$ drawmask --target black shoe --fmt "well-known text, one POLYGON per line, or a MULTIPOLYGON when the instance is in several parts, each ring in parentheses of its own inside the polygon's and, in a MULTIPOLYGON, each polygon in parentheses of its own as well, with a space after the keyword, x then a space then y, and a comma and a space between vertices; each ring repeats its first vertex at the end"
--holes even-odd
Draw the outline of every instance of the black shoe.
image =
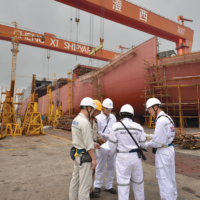
POLYGON ((96 194, 94 191, 91 193, 90 194, 90 198, 100 198, 100 196, 97 192, 96 194))
POLYGON ((96 193, 98 193, 99 194, 101 190, 100 188, 95 188, 93 192, 96 193))
POLYGON ((113 188, 109 189, 110 190, 104 189, 112 194, 117 194, 117 191, 113 188))

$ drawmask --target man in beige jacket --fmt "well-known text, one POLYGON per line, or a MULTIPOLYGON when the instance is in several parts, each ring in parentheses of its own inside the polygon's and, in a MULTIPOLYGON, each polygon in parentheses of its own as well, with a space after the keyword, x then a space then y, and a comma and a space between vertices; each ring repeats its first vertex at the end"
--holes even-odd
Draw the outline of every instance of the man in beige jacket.
POLYGON ((90 118, 94 111, 96 107, 94 100, 88 97, 85 97, 81 102, 80 107, 81 111, 78 115, 73 121, 72 126, 72 143, 75 148, 76 148, 76 152, 74 155, 75 158, 74 163, 74 170, 73 172, 69 190, 69 200, 89 200, 90 198, 90 189, 92 186, 92 175, 93 171, 97 165, 94 152, 94 144, 92 136, 90 118), (88 152, 90 157, 92 161, 88 162, 89 161, 83 162, 84 154, 85 156, 88 152))

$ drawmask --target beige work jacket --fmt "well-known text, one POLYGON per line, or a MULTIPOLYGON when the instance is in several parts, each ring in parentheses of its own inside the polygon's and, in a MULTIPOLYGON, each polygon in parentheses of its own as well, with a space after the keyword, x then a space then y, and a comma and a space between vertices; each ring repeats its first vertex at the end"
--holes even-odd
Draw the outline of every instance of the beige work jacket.
POLYGON ((72 143, 75 148, 80 149, 86 149, 86 151, 91 150, 89 149, 94 149, 94 145, 92 135, 91 128, 91 124, 86 116, 81 113, 79 113, 77 117, 73 120, 72 125, 72 143))

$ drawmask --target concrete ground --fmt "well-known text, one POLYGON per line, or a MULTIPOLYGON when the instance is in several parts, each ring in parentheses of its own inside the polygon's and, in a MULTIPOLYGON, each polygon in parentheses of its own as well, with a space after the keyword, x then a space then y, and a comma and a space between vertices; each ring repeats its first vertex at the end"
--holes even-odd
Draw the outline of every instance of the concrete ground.
MULTIPOLYGON (((71 146, 71 133, 66 131, 58 130, 45 130, 46 135, 37 136, 7 137, 1 140, 0 141, 0 192, 1 190, 0 199, 3 200, 54 200, 52 199, 61 200, 68 200, 69 186, 73 169, 73 162, 70 158, 69 153, 71 146)), ((200 180, 177 173, 176 178, 178 189, 178 193, 179 195, 178 200, 194 200, 200 199, 200 180)), ((146 200, 160 200, 157 181, 155 175, 155 166, 143 162, 145 192, 146 200)), ((100 200, 117 200, 117 195, 112 195, 104 191, 104 187, 103 186, 100 200)), ((200 157, 200 149, 195 151, 187 151, 180 149, 175 150, 187 154, 192 154, 200 157)), ((133 194, 131 189, 130 195, 130 199, 134 199, 133 194)), ((113 188, 117 188, 116 180, 114 180, 113 188)))

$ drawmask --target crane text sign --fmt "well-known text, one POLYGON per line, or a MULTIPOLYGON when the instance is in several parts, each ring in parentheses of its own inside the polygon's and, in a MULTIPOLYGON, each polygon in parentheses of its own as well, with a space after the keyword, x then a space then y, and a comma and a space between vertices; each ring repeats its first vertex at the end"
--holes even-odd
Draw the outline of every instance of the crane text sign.
POLYGON ((180 27, 178 27, 178 31, 177 32, 183 35, 184 35, 185 31, 185 29, 180 27))
POLYGON ((117 11, 122 12, 121 7, 122 9, 122 1, 120 0, 113 0, 113 9, 117 11))
POLYGON ((95 49, 95 47, 90 47, 86 45, 66 40, 59 38, 52 34, 46 33, 42 34, 36 33, 32 31, 20 29, 15 30, 14 28, 6 25, 0 24, 0 40, 4 40, 11 41, 13 37, 17 37, 19 41, 19 43, 31 46, 57 51, 85 57, 97 59, 107 61, 112 58, 116 55, 118 55, 118 53, 102 49, 102 51, 101 52, 97 51, 94 55, 90 56, 89 53, 95 49), (44 38, 45 36, 45 40, 43 40, 44 38))
MULTIPOLYGON (((13 34, 16 34, 17 31, 17 34, 18 36, 19 34, 18 38, 21 39, 33 42, 43 43, 45 42, 40 40, 42 39, 36 38, 30 38, 27 36, 36 36, 36 34, 33 34, 29 32, 26 32, 18 30, 13 32, 13 34), (24 35, 28 37, 20 37, 20 35, 24 35)), ((42 36, 41 34, 40 36, 42 36)))
MULTIPOLYGON (((63 40, 57 38, 53 38, 49 37, 46 36, 46 40, 47 41, 43 42, 39 39, 37 38, 31 38, 25 37, 23 38, 19 36, 19 39, 23 39, 31 42, 42 43, 49 45, 53 47, 63 48, 67 50, 76 51, 78 51, 82 53, 86 53, 88 54, 92 51, 90 51, 88 46, 84 45, 82 45, 75 43, 71 42, 67 42, 63 40), (50 38, 50 41, 47 39, 48 38, 50 38)), ((22 31, 18 31, 19 35, 36 36, 35 34, 29 32, 25 32, 23 33, 22 31)))
POLYGON ((142 9, 140 9, 139 18, 139 19, 144 21, 147 22, 147 16, 148 12, 142 9))
POLYGON ((69 49, 74 51, 79 50, 82 52, 88 53, 89 55, 90 52, 89 47, 82 45, 77 45, 76 43, 72 43, 70 44, 69 42, 65 42, 64 44, 65 46, 64 47, 65 49, 69 49))
POLYGON ((60 40, 56 39, 50 38, 51 42, 52 43, 49 45, 54 46, 58 47, 59 41, 60 40))

